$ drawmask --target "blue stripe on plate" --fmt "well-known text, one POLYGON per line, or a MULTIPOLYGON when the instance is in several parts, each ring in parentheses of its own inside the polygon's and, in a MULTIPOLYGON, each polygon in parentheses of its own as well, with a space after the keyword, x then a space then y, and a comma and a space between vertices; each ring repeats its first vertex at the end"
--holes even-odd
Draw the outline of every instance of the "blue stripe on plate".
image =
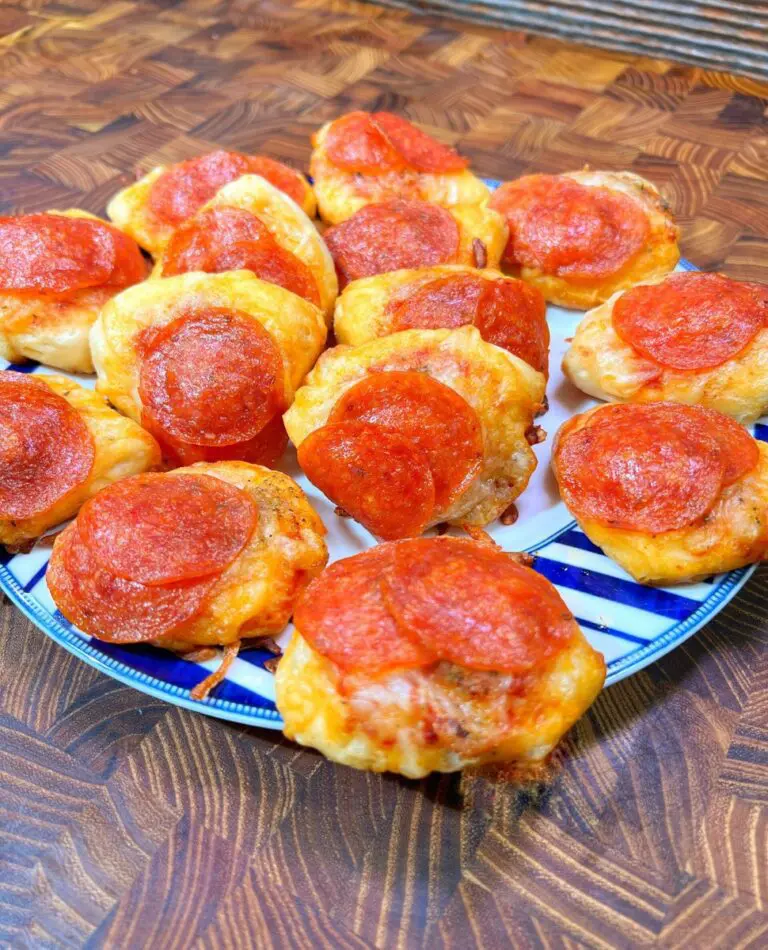
POLYGON ((32 591, 35 586, 42 580, 46 573, 48 565, 48 561, 45 562, 32 576, 23 586, 24 591, 28 593, 32 591))
POLYGON ((582 532, 574 527, 568 529, 562 534, 557 537, 557 542, 583 551, 600 555, 605 557, 604 553, 601 548, 596 545, 582 532))
MULTIPOLYGON (((197 664, 177 657, 170 653, 151 646, 134 645, 129 647, 99 641, 98 648, 100 652, 134 669, 186 690, 191 690, 208 676, 209 672, 197 664)), ((228 680, 225 680, 212 691, 211 695, 217 698, 260 708, 275 709, 275 705, 258 694, 228 680)))
POLYGON ((580 617, 575 617, 579 625, 622 640, 642 645, 645 645, 651 642, 653 638, 644 638, 627 633, 580 617))
POLYGON ((646 587, 631 581, 608 576, 551 560, 538 554, 533 567, 541 573, 555 585, 585 592, 602 599, 638 608, 661 616, 679 620, 688 616, 701 605, 697 602, 679 594, 675 594, 661 589, 646 587))
POLYGON ((11 363, 6 365, 5 369, 21 373, 31 374, 38 368, 39 364, 36 362, 27 362, 22 364, 15 364, 11 363))
POLYGON ((754 427, 754 435, 755 439, 768 442, 768 425, 760 423, 756 423, 754 427))

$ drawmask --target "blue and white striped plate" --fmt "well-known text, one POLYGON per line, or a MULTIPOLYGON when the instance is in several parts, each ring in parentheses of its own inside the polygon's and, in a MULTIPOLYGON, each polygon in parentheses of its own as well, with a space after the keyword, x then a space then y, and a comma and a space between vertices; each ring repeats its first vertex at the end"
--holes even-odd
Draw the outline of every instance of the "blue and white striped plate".
MULTIPOLYGON (((489 532, 506 550, 525 550, 537 554, 535 568, 556 585, 590 641, 607 658, 607 686, 649 665, 696 632, 738 592, 754 569, 749 567, 679 588, 649 588, 638 585, 585 537, 561 503, 549 466, 552 437, 563 420, 595 404, 563 378, 559 364, 582 313, 549 307, 548 316, 552 338, 548 413, 540 421, 551 437, 535 448, 540 464, 517 506, 520 515, 514 526, 494 525, 489 532)), ((278 729, 282 723, 274 702, 273 677, 262 665, 272 655, 259 649, 243 650, 225 679, 203 703, 190 699, 189 692, 219 661, 196 663, 182 660, 163 650, 147 646, 123 646, 101 643, 79 632, 55 609, 44 579, 50 548, 43 542, 27 555, 0 555, 0 587, 24 614, 60 645, 111 677, 171 703, 232 721, 278 729)), ((331 561, 371 547, 375 540, 358 525, 335 516, 332 504, 302 475, 292 454, 282 467, 299 482, 327 526, 331 561)), ((30 372, 52 372, 31 364, 10 367, 0 360, 0 367, 30 372)), ((755 426, 756 437, 768 439, 768 424, 755 426)), ((81 377, 80 381, 92 387, 93 378, 81 377)), ((687 261, 679 269, 694 270, 687 261)))

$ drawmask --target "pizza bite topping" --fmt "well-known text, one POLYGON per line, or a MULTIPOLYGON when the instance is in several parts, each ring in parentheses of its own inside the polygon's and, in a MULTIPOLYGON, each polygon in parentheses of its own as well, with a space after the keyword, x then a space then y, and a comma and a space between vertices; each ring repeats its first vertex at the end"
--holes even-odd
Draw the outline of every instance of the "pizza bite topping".
POLYGON ((309 267, 295 255, 281 246, 270 231, 256 215, 239 208, 217 207, 200 212, 176 229, 163 254, 163 277, 195 271, 215 273, 241 269, 251 270, 258 278, 282 287, 319 306, 320 300, 317 284, 309 267))
POLYGON ((392 332, 414 329, 456 328, 468 324, 476 325, 484 340, 505 349, 529 363, 534 368, 546 375, 548 370, 549 331, 545 316, 546 307, 543 295, 535 288, 523 282, 509 279, 486 279, 480 275, 464 272, 439 277, 412 290, 407 287, 389 303, 387 310, 392 316, 392 332))
POLYGON ((443 145, 402 117, 386 112, 373 113, 353 112, 334 121, 329 128, 324 145, 326 155, 334 165, 346 171, 370 175, 407 169, 428 173, 447 173, 463 171, 469 162, 449 147, 443 145))
POLYGON ((437 510, 445 509, 463 492, 480 471, 483 457, 483 439, 482 428, 478 415, 465 399, 450 387, 423 373, 415 372, 381 372, 370 374, 346 391, 336 403, 328 419, 329 423, 364 422, 396 432, 408 439, 427 460, 434 484, 434 505, 437 510))
POLYGON ((615 528, 656 534, 689 526, 704 518, 714 507, 724 487, 743 476, 756 465, 759 457, 753 438, 734 421, 712 410, 671 403, 610 405, 593 413, 579 429, 571 421, 562 431, 555 450, 555 462, 560 491, 567 506, 577 517, 594 520, 615 528))
POLYGON ((256 436, 283 407, 283 366, 281 354, 270 334, 258 321, 236 311, 223 308, 207 307, 184 313, 164 326, 150 327, 142 333, 139 389, 144 423, 150 430, 191 445, 221 447, 248 441, 256 436))
POLYGON ((425 668, 445 661, 467 669, 522 674, 551 660, 574 637, 574 619, 554 588, 547 580, 503 551, 469 540, 446 537, 388 543, 332 565, 309 586, 297 604, 294 618, 298 630, 318 652, 332 661, 341 671, 377 674, 396 669, 425 668))
POLYGON ((505 216, 511 231, 503 259, 512 266, 523 266, 575 280, 591 280, 609 277, 617 273, 635 257, 647 242, 650 232, 648 217, 640 205, 625 194, 605 187, 586 186, 566 176, 535 174, 502 185, 492 196, 490 206, 505 216))
POLYGON ((146 276, 146 265, 137 244, 129 237, 107 223, 91 218, 42 213, 0 218, 0 289, 11 291, 34 291, 46 293, 65 293, 90 287, 107 286, 117 289, 139 282, 146 276))
POLYGON ((696 372, 714 368, 737 356, 768 322, 768 287, 761 284, 735 281, 720 274, 698 272, 673 274, 658 284, 637 286, 621 295, 614 304, 612 314, 613 327, 622 340, 646 358, 667 369, 696 372))
POLYGON ((433 204, 415 200, 393 199, 365 206, 345 221, 329 229, 324 236, 335 263, 341 286, 353 280, 399 269, 424 267, 452 262, 458 252, 460 232, 456 221, 446 209, 433 204))
POLYGON ((250 156, 235 152, 217 150, 208 154, 172 165, 153 183, 149 198, 149 207, 156 216, 168 224, 177 225, 189 218, 214 196, 220 188, 246 174, 258 174, 293 199, 299 206, 303 202, 306 185, 301 175, 286 165, 263 156, 250 156))
POLYGON ((46 384, 27 375, 4 370, 0 375, 0 516, 6 519, 19 520, 43 514, 86 482, 92 471, 95 458, 95 448, 92 436, 81 415, 61 396, 51 390, 46 384))
POLYGON ((130 643, 152 640, 177 631, 200 613, 216 582, 248 543, 258 522, 257 510, 250 497, 237 487, 211 476, 189 472, 181 474, 149 474, 134 476, 114 484, 86 504, 78 517, 55 541, 47 576, 48 587, 60 611, 83 631, 106 641, 130 643))
POLYGON ((181 474, 171 477, 157 473, 149 473, 122 480, 101 491, 83 507, 78 519, 80 534, 100 564, 119 577, 150 586, 181 582, 223 571, 245 547, 255 528, 258 518, 257 509, 249 497, 237 487, 209 475, 197 474, 181 474))

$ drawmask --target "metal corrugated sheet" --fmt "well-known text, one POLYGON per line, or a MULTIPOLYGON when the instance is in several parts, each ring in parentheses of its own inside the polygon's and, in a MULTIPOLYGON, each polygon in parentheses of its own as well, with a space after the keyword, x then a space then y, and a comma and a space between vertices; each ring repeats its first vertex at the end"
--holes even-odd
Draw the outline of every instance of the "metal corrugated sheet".
POLYGON ((590 45, 629 51, 653 57, 688 62, 714 69, 725 69, 768 78, 768 3, 760 2, 751 3, 722 0, 678 3, 673 0, 611 2, 607 0, 556 0, 546 3, 529 0, 484 0, 480 2, 464 2, 460 0, 380 0, 386 5, 409 9, 419 13, 436 13, 566 38, 590 45))

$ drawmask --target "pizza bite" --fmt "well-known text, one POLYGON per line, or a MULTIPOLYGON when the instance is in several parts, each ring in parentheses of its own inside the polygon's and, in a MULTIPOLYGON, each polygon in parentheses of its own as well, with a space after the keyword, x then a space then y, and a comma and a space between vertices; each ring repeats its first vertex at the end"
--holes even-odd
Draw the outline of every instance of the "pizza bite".
POLYGON ((219 189, 211 200, 176 229, 158 259, 152 276, 170 276, 193 271, 212 273, 245 269, 262 279, 283 287, 319 306, 330 320, 338 290, 338 285, 333 261, 313 222, 286 194, 258 175, 245 175, 219 189))
POLYGON ((76 519, 55 541, 46 579, 54 602, 67 619, 85 633, 112 643, 149 643, 184 654, 214 645, 228 647, 224 666, 192 693, 200 699, 221 679, 243 640, 280 634, 290 618, 297 595, 328 561, 323 525, 296 484, 284 474, 243 462, 199 463, 170 472, 134 476, 103 491, 83 507, 76 519))
POLYGON ((353 112, 327 123, 314 136, 310 170, 321 217, 331 225, 342 222, 366 205, 394 198, 417 199, 447 206, 486 203, 489 194, 487 186, 468 170, 468 160, 422 131, 404 118, 385 112, 372 113, 353 112))
POLYGON ((603 400, 640 402, 669 400, 714 408, 744 423, 754 421, 768 410, 768 285, 736 281, 719 274, 690 272, 675 274, 612 296, 608 301, 584 315, 562 364, 564 372, 580 390, 603 400))
POLYGON ((668 402, 601 406, 568 421, 557 434, 552 463, 563 500, 589 539, 642 584, 671 584, 692 581, 765 559, 768 548, 768 446, 758 442, 734 420, 714 410, 668 402))
POLYGON ((305 177, 298 171, 270 158, 222 150, 216 151, 168 166, 157 166, 133 184, 118 192, 108 204, 107 211, 109 218, 156 258, 177 227, 193 215, 225 185, 244 175, 259 175, 289 196, 311 218, 316 212, 315 196, 305 177))
POLYGON ((565 307, 585 310, 608 299, 612 294, 642 281, 665 275, 673 270, 679 258, 678 239, 679 231, 664 200, 651 183, 632 173, 583 170, 561 175, 534 174, 503 184, 492 196, 490 205, 505 216, 509 229, 509 238, 503 257, 504 268, 540 289, 549 302, 565 307))
POLYGON ((410 778, 490 763, 532 764, 546 759, 564 734, 594 701, 605 680, 604 658, 590 646, 556 589, 544 578, 510 554, 474 541, 445 537, 387 543, 335 563, 311 583, 299 599, 294 614, 296 630, 276 672, 276 699, 287 737, 318 750, 334 761, 361 769, 398 772, 410 778))
POLYGON ((444 265, 426 268, 396 271, 358 280, 349 284, 337 301, 334 318, 334 332, 338 343, 359 345, 375 338, 410 329, 455 328, 466 325, 475 325, 484 339, 518 356, 546 376, 548 372, 549 332, 544 298, 537 289, 526 283, 491 270, 457 265, 444 265))
POLYGON ((237 459, 271 466, 280 458, 288 440, 280 416, 291 402, 296 388, 323 348, 327 330, 322 312, 314 305, 279 286, 261 280, 246 270, 217 274, 191 273, 148 281, 117 296, 102 311, 90 338, 98 378, 97 387, 119 410, 148 428, 159 441, 170 464, 237 459))
POLYGON ((66 371, 89 373, 93 371, 88 339, 90 329, 102 305, 122 289, 146 279, 147 265, 136 242, 113 226, 78 208, 0 218, 0 357, 17 364, 32 360, 66 371))
POLYGON ((396 198, 373 204, 368 204, 348 219, 326 231, 324 237, 335 263, 341 289, 351 281, 396 270, 419 268, 452 263, 481 267, 497 268, 507 237, 507 228, 501 215, 487 207, 464 205, 447 208, 421 201, 396 198))
POLYGON ((128 476, 155 468, 160 465, 160 450, 152 436, 135 423, 108 407, 104 398, 65 377, 39 374, 33 375, 7 370, 0 372, 0 542, 11 550, 23 550, 49 529, 74 516, 83 503, 106 486, 128 476))
POLYGON ((430 526, 443 522, 484 526, 502 514, 524 489, 537 463, 531 445, 544 436, 533 422, 544 398, 545 378, 527 363, 484 341, 475 327, 467 326, 454 330, 410 330, 377 339, 358 347, 339 346, 323 354, 283 419, 307 477, 338 506, 379 538, 388 540, 418 535, 430 526))

